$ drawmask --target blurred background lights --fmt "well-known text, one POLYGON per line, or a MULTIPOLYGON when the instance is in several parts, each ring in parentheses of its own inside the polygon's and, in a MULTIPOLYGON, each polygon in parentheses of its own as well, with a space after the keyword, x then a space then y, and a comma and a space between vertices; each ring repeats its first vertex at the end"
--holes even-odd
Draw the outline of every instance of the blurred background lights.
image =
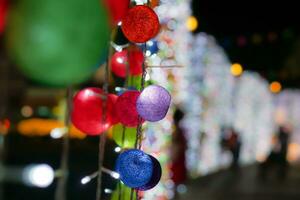
POLYGON ((236 63, 232 64, 232 65, 230 69, 232 75, 235 76, 239 76, 243 73, 243 69, 241 65, 237 63, 236 63))
POLYGON ((183 194, 187 192, 187 187, 183 184, 179 184, 177 187, 177 191, 179 194, 183 194))
POLYGON ((196 17, 192 16, 188 17, 188 18, 186 22, 187 29, 190 31, 195 31, 198 27, 198 21, 196 17))
POLYGON ((53 181, 54 179, 54 171, 49 165, 45 164, 42 164, 38 165, 33 165, 26 167, 23 173, 23 178, 26 184, 37 187, 44 188, 48 187, 53 181))
POLYGON ((22 116, 27 118, 32 116, 33 115, 33 111, 32 107, 31 107, 27 105, 26 105, 21 108, 21 112, 22 116))
POLYGON ((276 81, 275 81, 271 83, 269 87, 270 91, 273 93, 279 93, 281 91, 282 87, 280 83, 276 81))

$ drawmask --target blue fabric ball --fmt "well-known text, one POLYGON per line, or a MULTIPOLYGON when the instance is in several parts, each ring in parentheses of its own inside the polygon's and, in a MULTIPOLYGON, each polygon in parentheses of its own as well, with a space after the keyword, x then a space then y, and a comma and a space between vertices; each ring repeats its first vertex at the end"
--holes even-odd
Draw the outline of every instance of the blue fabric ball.
POLYGON ((159 182, 161 178, 162 172, 161 166, 158 160, 152 156, 150 155, 153 165, 153 172, 152 177, 149 182, 145 185, 139 188, 136 188, 143 191, 149 190, 156 186, 159 182))
POLYGON ((120 180, 127 186, 133 188, 137 188, 145 186, 145 185, 151 181, 153 173, 153 162, 150 156, 142 151, 140 150, 135 149, 131 149, 131 150, 124 151, 124 152, 120 154, 116 162, 116 170, 120 175, 120 180))

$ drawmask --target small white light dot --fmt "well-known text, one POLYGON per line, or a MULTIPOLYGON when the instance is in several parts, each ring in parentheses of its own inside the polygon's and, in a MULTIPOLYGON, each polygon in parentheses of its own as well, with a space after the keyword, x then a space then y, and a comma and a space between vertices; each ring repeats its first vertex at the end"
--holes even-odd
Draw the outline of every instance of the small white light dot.
POLYGON ((148 41, 147 44, 149 46, 153 46, 154 44, 154 42, 152 41, 148 41))
POLYGON ((120 174, 116 172, 111 172, 111 174, 110 174, 113 178, 118 179, 120 178, 120 174))
POLYGON ((112 193, 112 190, 107 188, 106 189, 105 187, 104 192, 108 194, 112 193))
POLYGON ((122 47, 120 46, 116 46, 115 49, 116 51, 121 52, 122 51, 122 47))
POLYGON ((50 134, 51 138, 56 139, 62 138, 63 136, 66 132, 66 128, 55 128, 51 130, 50 134))
POLYGON ((146 53, 147 58, 148 57, 151 56, 151 51, 147 50, 146 53))
POLYGON ((147 73, 145 77, 145 80, 148 81, 151 79, 150 75, 147 73))
POLYGON ((113 150, 118 153, 119 152, 121 151, 121 147, 117 147, 113 150))
POLYGON ((85 177, 81 179, 81 184, 85 185, 86 184, 91 181, 91 178, 88 176, 85 177))

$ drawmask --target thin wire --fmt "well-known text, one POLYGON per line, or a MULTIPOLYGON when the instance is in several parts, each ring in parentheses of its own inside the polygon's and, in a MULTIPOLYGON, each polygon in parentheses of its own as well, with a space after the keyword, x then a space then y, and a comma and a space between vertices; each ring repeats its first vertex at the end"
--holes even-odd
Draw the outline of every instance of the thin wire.
MULTIPOLYGON (((106 132, 105 132, 101 134, 100 134, 98 162, 98 172, 97 185, 96 196, 96 200, 101 200, 102 190, 102 169, 104 158, 106 138, 106 132)), ((108 94, 109 78, 109 68, 111 64, 112 48, 113 47, 109 46, 109 52, 107 60, 105 67, 105 78, 103 86, 103 91, 106 98, 104 99, 102 107, 102 122, 100 122, 104 125, 106 124, 107 112, 107 98, 108 94)), ((115 37, 116 29, 114 29, 111 34, 111 41, 115 41, 112 39, 115 37)))
POLYGON ((67 99, 67 106, 65 116, 65 126, 67 130, 63 138, 63 148, 61 158, 61 164, 60 169, 62 172, 62 174, 58 181, 55 193, 55 200, 65 200, 66 198, 66 188, 68 177, 68 168, 69 148, 69 144, 70 140, 69 136, 70 124, 70 115, 72 108, 72 86, 68 86, 66 93, 67 99))

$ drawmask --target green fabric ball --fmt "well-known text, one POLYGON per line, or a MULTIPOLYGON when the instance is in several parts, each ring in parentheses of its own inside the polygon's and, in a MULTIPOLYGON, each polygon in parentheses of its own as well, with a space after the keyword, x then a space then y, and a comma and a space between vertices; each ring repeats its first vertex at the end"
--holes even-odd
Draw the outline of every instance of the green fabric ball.
POLYGON ((113 132, 113 139, 120 147, 125 148, 134 148, 136 139, 136 134, 137 130, 136 128, 126 127, 125 126, 124 138, 124 142, 123 139, 123 125, 119 124, 115 125, 114 125, 112 130, 113 132))
POLYGON ((9 54, 11 58, 19 67, 26 76, 37 82, 54 86, 66 86, 72 84, 78 84, 88 79, 97 68, 105 56, 109 42, 110 29, 107 14, 104 6, 97 0, 17 0, 11 7, 8 23, 6 38, 7 48, 9 54))

